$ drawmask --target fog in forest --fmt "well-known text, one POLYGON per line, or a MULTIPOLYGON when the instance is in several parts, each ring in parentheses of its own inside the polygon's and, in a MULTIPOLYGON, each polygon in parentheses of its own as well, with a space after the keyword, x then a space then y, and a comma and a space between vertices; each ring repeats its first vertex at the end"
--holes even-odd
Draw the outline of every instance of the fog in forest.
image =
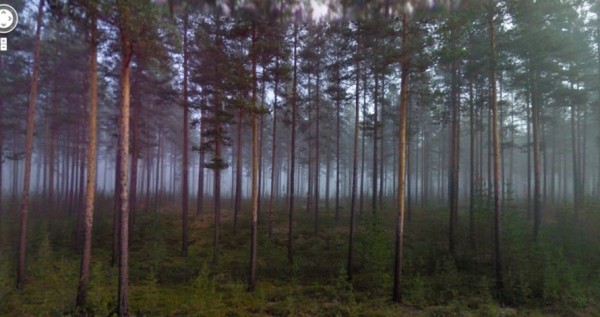
POLYGON ((600 4, 591 0, 380 1, 234 2, 87 0, 0 0, 0 71, 0 315, 79 315, 326 316, 399 315, 430 316, 460 314, 491 316, 551 315, 592 315, 600 312, 600 235, 596 230, 600 219, 600 4), (66 289, 57 296, 47 295, 43 289, 66 289))

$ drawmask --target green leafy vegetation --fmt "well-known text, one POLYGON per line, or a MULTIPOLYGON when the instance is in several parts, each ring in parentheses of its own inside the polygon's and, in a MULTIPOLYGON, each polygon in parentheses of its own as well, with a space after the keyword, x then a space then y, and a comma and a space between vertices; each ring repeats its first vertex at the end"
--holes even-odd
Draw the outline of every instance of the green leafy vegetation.
MULTIPOLYGON (((314 236, 309 215, 299 212, 295 241, 297 254, 294 264, 287 263, 285 238, 286 216, 278 211, 275 217, 275 234, 272 240, 266 237, 266 224, 260 223, 257 289, 252 293, 246 291, 249 230, 238 229, 234 235, 226 212, 219 265, 211 264, 212 222, 207 218, 190 218, 190 251, 188 257, 180 257, 178 247, 180 216, 169 211, 138 213, 130 247, 131 253, 131 314, 138 316, 178 315, 183 316, 540 316, 585 316, 599 313, 600 281, 600 251, 594 243, 600 235, 589 223, 599 218, 600 214, 591 210, 577 217, 565 207, 557 206, 552 212, 537 244, 533 240, 529 222, 518 207, 504 211, 505 287, 501 297, 495 292, 489 231, 479 227, 491 224, 491 213, 482 206, 477 212, 477 250, 468 249, 468 236, 462 236, 456 261, 448 255, 445 243, 446 214, 443 208, 414 210, 413 219, 407 226, 404 291, 405 305, 393 304, 390 299, 391 277, 393 262, 393 239, 392 214, 384 210, 375 216, 366 213, 361 216, 357 240, 357 256, 353 280, 349 281, 345 270, 347 241, 342 218, 339 226, 334 226, 333 213, 324 213, 321 234, 314 236)), ((32 221, 28 260, 28 285, 22 292, 14 288, 14 263, 10 260, 15 253, 16 214, 11 211, 4 215, 2 229, 3 243, 0 250, 3 255, 0 264, 0 316, 47 316, 72 315, 75 311, 74 301, 78 276, 79 258, 75 241, 75 222, 70 220, 47 222, 45 215, 36 215, 32 221)), ((88 314, 98 316, 114 315, 116 303, 117 268, 110 266, 111 214, 102 210, 96 216, 88 314)), ((241 213, 239 228, 249 228, 249 214, 241 213)), ((460 227, 466 231, 468 218, 461 216, 460 227)))

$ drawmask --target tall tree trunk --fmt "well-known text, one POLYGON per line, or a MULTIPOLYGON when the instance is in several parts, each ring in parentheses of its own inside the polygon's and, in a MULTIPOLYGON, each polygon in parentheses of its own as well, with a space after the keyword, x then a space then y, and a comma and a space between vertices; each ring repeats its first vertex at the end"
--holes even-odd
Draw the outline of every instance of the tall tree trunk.
POLYGON ((237 133, 236 160, 235 189, 235 199, 234 210, 233 229, 235 234, 237 227, 238 216, 241 210, 242 190, 242 173, 243 169, 242 162, 242 131, 243 111, 241 107, 238 111, 237 133))
MULTIPOLYGON (((385 166, 384 148, 385 148, 384 136, 385 132, 384 126, 385 110, 385 74, 382 74, 381 85, 381 89, 382 93, 380 103, 380 107, 381 117, 379 131, 380 129, 380 150, 379 161, 380 159, 379 168, 379 184, 378 203, 380 209, 383 205, 383 199, 385 180, 384 168, 385 166)), ((411 206, 408 206, 409 211, 411 206)), ((410 193, 408 198, 410 199, 410 193)), ((410 146, 408 149, 410 150, 410 146)))
POLYGON ((336 99, 336 169, 335 200, 335 223, 337 224, 339 223, 340 207, 339 201, 340 195, 340 149, 341 127, 341 107, 339 99, 336 99))
POLYGON ((20 224, 19 247, 19 257, 17 271, 17 289, 23 289, 25 285, 25 264, 26 248, 27 228, 31 175, 31 166, 33 146, 34 125, 38 78, 40 61, 40 51, 41 31, 43 19, 43 14, 44 0, 39 0, 37 22, 34 49, 34 60, 29 97, 27 116, 26 145, 25 152, 25 163, 23 181, 23 188, 20 205, 20 224))
POLYGON ((315 204, 314 202, 315 214, 315 235, 318 235, 319 231, 319 214, 320 192, 320 126, 320 70, 320 63, 317 71, 316 86, 316 119, 315 117, 316 125, 315 152, 314 183, 314 196, 315 204))
MULTIPOLYGON (((458 221, 459 178, 460 152, 460 91, 458 61, 454 60, 451 65, 452 73, 450 98, 451 106, 451 131, 450 148, 451 150, 450 159, 449 182, 448 189, 450 209, 449 228, 449 250, 452 257, 456 258, 456 252, 458 221)), ((457 34, 455 23, 455 17, 451 17, 451 28, 450 33, 452 50, 456 50, 457 34)))
POLYGON ((200 218, 203 214, 204 202, 204 182, 205 174, 204 176, 205 152, 202 146, 204 142, 204 128, 205 112, 203 109, 201 112, 199 131, 200 136, 199 137, 200 141, 199 150, 198 178, 197 198, 196 216, 200 218))
POLYGON ((272 233, 273 221, 272 217, 273 207, 274 200, 276 187, 275 186, 275 179, 276 149, 277 139, 276 141, 277 123, 278 94, 279 86, 279 56, 276 56, 276 67, 274 92, 273 111, 273 125, 271 141, 272 142, 271 157, 271 183, 269 204, 268 211, 268 237, 272 239, 272 233))
MULTIPOLYGON (((121 189, 120 185, 119 176, 121 172, 121 152, 117 149, 115 164, 114 189, 114 195, 113 218, 113 224, 112 231, 113 229, 112 242, 111 265, 112 266, 118 265, 119 249, 119 241, 120 219, 120 210, 121 202, 120 197, 121 189)), ((117 140, 117 144, 121 145, 121 135, 118 135, 117 140)))
POLYGON ((254 291, 256 287, 257 246, 258 222, 258 201, 259 189, 258 172, 259 162, 258 151, 259 143, 257 98, 257 83, 256 66, 257 62, 256 49, 256 25, 253 21, 252 30, 252 85, 253 83, 252 92, 252 184, 251 189, 252 199, 252 214, 251 237, 250 264, 249 282, 248 287, 249 291, 254 291))
POLYGON ((365 172, 365 153, 366 131, 366 103, 367 85, 367 81, 366 70, 363 74, 363 94, 362 117, 362 123, 361 146, 361 165, 360 180, 359 215, 361 215, 363 210, 364 202, 364 194, 365 172))
POLYGON ((186 11, 183 16, 183 135, 182 164, 181 168, 182 178, 182 245, 181 255, 185 257, 188 253, 188 228, 189 224, 188 220, 189 186, 189 121, 188 88, 188 62, 189 58, 188 53, 188 23, 189 17, 186 11))
MULTIPOLYGON (((220 89, 218 89, 216 93, 215 102, 216 110, 214 113, 216 135, 215 140, 214 155, 213 160, 217 165, 213 170, 213 193, 214 215, 213 255, 212 261, 214 265, 218 264, 219 255, 220 233, 221 207, 221 170, 224 164, 222 157, 221 130, 222 130, 221 117, 220 112, 223 111, 222 98, 220 89)), ((216 16, 216 35, 215 42, 217 47, 221 49, 222 40, 220 35, 221 31, 221 20, 220 16, 216 16)), ((217 75, 220 71, 220 67, 219 63, 215 63, 214 65, 217 75)))
POLYGON ((578 152, 579 154, 578 144, 579 144, 577 132, 576 127, 577 113, 575 105, 571 105, 571 131, 572 157, 573 179, 573 206, 575 215, 577 215, 580 208, 580 190, 579 185, 580 181, 579 166, 578 168, 579 163, 578 152))
POLYGON ((493 163, 494 175, 494 251, 496 283, 496 287, 500 295, 504 289, 502 266, 501 239, 501 224, 500 213, 501 209, 500 192, 500 169, 501 159, 500 136, 500 131, 498 119, 498 107, 496 97, 496 44, 494 20, 495 12, 495 0, 489 0, 488 25, 488 31, 490 43, 491 62, 490 69, 491 99, 492 121, 494 157, 493 163))
POLYGON ((120 208, 119 253, 118 303, 117 309, 119 316, 128 316, 128 286, 129 272, 128 263, 129 255, 128 251, 129 241, 129 204, 128 189, 129 131, 130 109, 130 64, 132 56, 132 43, 128 33, 129 17, 130 13, 127 4, 119 3, 120 7, 120 31, 122 56, 121 61, 121 77, 120 75, 121 100, 119 120, 119 133, 120 137, 118 150, 120 154, 120 169, 118 177, 119 184, 120 208))
POLYGON ((532 108, 531 101, 532 99, 531 78, 528 78, 526 97, 526 110, 527 118, 526 122, 527 154, 527 212, 526 210, 528 220, 531 220, 532 211, 532 197, 531 193, 532 189, 531 156, 532 149, 531 142, 531 136, 532 114, 532 108))
POLYGON ((478 183, 475 173, 475 110, 473 86, 473 80, 471 79, 469 83, 469 107, 470 145, 469 174, 471 182, 469 189, 469 236, 470 246, 472 251, 476 250, 475 229, 475 197, 476 193, 475 190, 478 183))
MULTIPOLYGON (((596 47, 600 48, 600 5, 596 5, 596 16, 597 14, 596 23, 596 47)), ((600 142, 598 142, 598 164, 596 186, 596 198, 600 198, 600 142)), ((597 56, 597 86, 600 91, 600 49, 596 50, 597 56)), ((600 99, 596 107, 598 114, 598 122, 600 125, 600 99)), ((598 131, 598 140, 600 140, 600 128, 598 131)))
MULTIPOLYGON (((347 276, 348 280, 351 280, 353 275, 352 266, 353 260, 354 238, 355 216, 355 210, 357 197, 357 185, 358 181, 357 177, 358 163, 359 126, 360 109, 359 107, 360 87, 359 88, 360 81, 360 55, 361 51, 360 34, 358 34, 357 45, 355 59, 355 69, 356 73, 355 78, 356 83, 355 86, 355 105, 354 132, 353 155, 352 182, 351 204, 350 215, 349 240, 349 245, 347 265, 347 276)), ((359 33, 360 31, 360 26, 357 26, 359 33)))
POLYGON ((89 84, 90 96, 89 125, 89 135, 88 162, 85 206, 83 228, 84 237, 83 244, 83 250, 81 259, 79 280, 76 304, 79 309, 85 309, 87 302, 87 291, 89 283, 89 271, 91 255, 91 247, 95 195, 96 185, 96 170, 97 160, 96 156, 97 150, 97 55, 97 19, 95 7, 90 14, 90 80, 89 84))
POLYGON ((398 303, 402 302, 402 272, 403 250, 404 227, 405 205, 406 169, 407 123, 407 95, 409 68, 408 43, 409 29, 408 14, 403 14, 402 19, 402 43, 401 72, 400 110, 399 117, 400 126, 399 131, 399 152, 397 202, 398 210, 396 223, 395 240, 395 253, 393 295, 393 300, 398 303))
POLYGON ((289 204, 288 237, 288 261, 293 264, 293 221, 295 177, 295 157, 296 135, 297 88, 297 57, 298 35, 298 27, 297 23, 294 23, 294 32, 293 55, 293 72, 292 103, 291 148, 290 168, 289 185, 289 204))
MULTIPOLYGON (((154 212, 158 211, 160 192, 161 192, 160 187, 160 180, 162 179, 161 174, 163 169, 162 166, 162 141, 163 143, 162 137, 162 133, 159 127, 157 134, 157 142, 156 161, 156 165, 155 188, 154 193, 155 191, 154 200, 154 212)), ((119 164, 118 162, 117 160, 117 164, 119 164)))
POLYGON ((372 176, 372 202, 371 206, 373 215, 377 212, 377 202, 378 190, 377 186, 378 176, 378 171, 377 165, 378 161, 377 157, 378 153, 377 147, 378 141, 377 142, 378 134, 378 119, 379 121, 378 112, 379 88, 379 75, 375 69, 373 69, 375 79, 374 96, 374 102, 373 106, 374 108, 373 131, 373 153, 372 176))
POLYGON ((534 65, 532 71, 532 81, 533 85, 532 92, 532 117, 533 139, 533 154, 534 176, 533 215, 534 213, 534 238, 537 242, 541 221, 541 164, 540 115, 540 102, 537 82, 538 78, 538 72, 534 65))

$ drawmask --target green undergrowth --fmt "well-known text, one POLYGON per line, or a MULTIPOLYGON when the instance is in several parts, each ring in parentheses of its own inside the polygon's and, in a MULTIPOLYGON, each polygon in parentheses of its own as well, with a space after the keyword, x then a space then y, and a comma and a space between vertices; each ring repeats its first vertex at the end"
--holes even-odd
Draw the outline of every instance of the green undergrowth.
MULTIPOLYGON (((548 210, 538 242, 533 241, 531 223, 515 201, 503 210, 503 259, 504 289, 497 291, 492 254, 492 216, 483 195, 478 198, 475 211, 475 246, 470 245, 468 214, 460 213, 457 253, 453 259, 447 251, 447 209, 433 208, 413 211, 412 221, 406 224, 403 288, 403 306, 390 302, 393 281, 394 217, 392 210, 362 213, 357 219, 352 280, 347 280, 346 259, 348 248, 348 218, 342 217, 336 226, 332 211, 321 210, 320 231, 315 235, 313 216, 300 210, 296 213, 293 264, 289 263, 287 253, 287 215, 280 209, 276 210, 273 238, 266 236, 266 214, 259 217, 258 284, 253 294, 247 291, 250 228, 249 215, 243 211, 234 234, 230 212, 224 211, 217 265, 213 263, 212 216, 190 217, 190 241, 188 257, 181 256, 180 215, 167 209, 156 212, 137 212, 130 246, 130 313, 136 316, 587 316, 600 315, 600 234, 594 225, 600 223, 600 214, 592 207, 576 215, 565 205, 548 210)), ((79 262, 75 215, 62 214, 49 216, 33 211, 28 232, 27 285, 24 290, 15 290, 16 250, 18 231, 18 215, 10 210, 2 215, 0 226, 0 316, 54 316, 75 315, 74 300, 76 296, 79 262)), ((96 316, 111 316, 115 309, 118 269, 110 265, 112 241, 112 211, 110 204, 100 205, 95 218, 88 314, 96 316)))

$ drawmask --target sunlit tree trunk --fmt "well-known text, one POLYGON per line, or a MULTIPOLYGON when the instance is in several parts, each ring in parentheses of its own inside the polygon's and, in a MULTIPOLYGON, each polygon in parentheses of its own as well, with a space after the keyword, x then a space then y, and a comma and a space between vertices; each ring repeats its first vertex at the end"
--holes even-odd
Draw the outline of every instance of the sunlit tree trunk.
POLYGON ((128 163, 129 157, 129 131, 130 109, 130 64, 132 56, 132 44, 129 34, 129 17, 130 13, 127 4, 119 3, 121 48, 121 66, 120 87, 121 93, 119 123, 119 148, 120 170, 118 175, 120 203, 119 258, 118 301, 117 309, 119 316, 128 316, 128 289, 129 269, 128 265, 129 255, 128 251, 129 243, 129 214, 128 179, 129 167, 128 163))
POLYGON ((86 195, 83 228, 83 250, 81 259, 78 290, 76 304, 81 309, 85 308, 87 304, 87 293, 89 281, 89 273, 91 254, 92 232, 96 183, 96 168, 97 163, 96 159, 97 145, 97 42, 97 19, 95 9, 92 9, 90 22, 90 80, 89 85, 90 97, 89 122, 89 133, 88 162, 86 190, 86 195))
POLYGON ((406 169, 407 123, 407 94, 409 69, 408 42, 409 32, 408 28, 409 24, 408 20, 409 18, 407 14, 402 14, 402 36, 401 43, 402 47, 401 64, 401 81, 399 122, 400 122, 398 144, 399 148, 398 173, 397 205, 398 209, 395 234, 395 252, 393 292, 393 300, 398 303, 402 302, 402 272, 403 250, 404 227, 405 205, 406 169))

